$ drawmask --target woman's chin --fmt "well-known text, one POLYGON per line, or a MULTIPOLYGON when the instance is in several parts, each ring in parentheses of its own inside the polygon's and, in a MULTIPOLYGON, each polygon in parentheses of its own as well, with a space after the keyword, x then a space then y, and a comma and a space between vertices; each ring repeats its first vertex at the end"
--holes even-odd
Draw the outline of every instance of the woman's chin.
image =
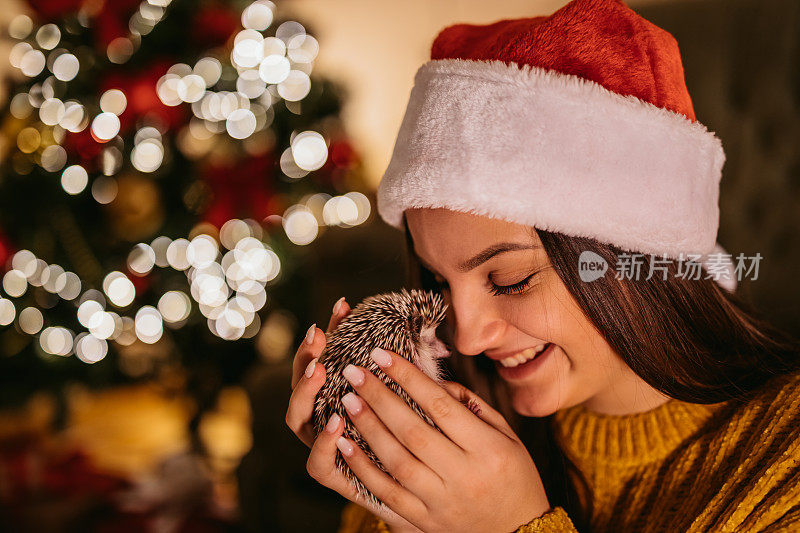
POLYGON ((557 405, 557 401, 551 401, 546 394, 538 393, 525 388, 512 387, 511 390, 512 404, 514 411, 523 416, 534 417, 543 417, 548 416, 558 411, 560 407, 557 405))

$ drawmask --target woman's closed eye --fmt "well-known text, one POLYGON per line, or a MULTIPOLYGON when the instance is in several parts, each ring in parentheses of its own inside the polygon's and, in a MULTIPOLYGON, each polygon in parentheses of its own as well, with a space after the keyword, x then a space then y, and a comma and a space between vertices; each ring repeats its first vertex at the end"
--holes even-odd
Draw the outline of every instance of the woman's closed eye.
MULTIPOLYGON (((489 281, 491 287, 490 292, 496 296, 502 295, 517 294, 521 293, 529 286, 532 279, 535 275, 534 273, 519 282, 509 285, 498 285, 490 280, 489 281)), ((443 290, 449 288, 449 284, 439 276, 435 274, 434 279, 438 287, 443 290)))

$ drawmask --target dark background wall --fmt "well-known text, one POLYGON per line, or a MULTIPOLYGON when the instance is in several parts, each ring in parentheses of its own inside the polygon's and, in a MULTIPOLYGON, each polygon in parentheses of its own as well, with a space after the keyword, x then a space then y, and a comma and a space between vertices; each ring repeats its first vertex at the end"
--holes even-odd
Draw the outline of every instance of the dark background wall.
POLYGON ((720 186, 720 226, 718 240, 734 256, 740 253, 751 256, 758 252, 763 256, 757 280, 741 282, 740 289, 774 322, 800 337, 800 190, 800 3, 796 0, 703 0, 665 3, 636 9, 642 16, 672 33, 678 41, 684 64, 686 81, 698 119, 721 138, 727 157, 720 186))

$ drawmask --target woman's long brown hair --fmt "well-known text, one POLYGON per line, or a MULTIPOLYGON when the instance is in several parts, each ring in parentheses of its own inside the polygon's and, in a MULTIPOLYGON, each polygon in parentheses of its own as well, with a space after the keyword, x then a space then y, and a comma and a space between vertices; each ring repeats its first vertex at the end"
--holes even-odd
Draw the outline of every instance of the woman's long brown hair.
MULTIPOLYGON (((589 250, 604 258, 609 265, 617 265, 617 258, 626 252, 617 247, 594 240, 531 228, 538 236, 554 269, 586 316, 613 349, 635 373, 654 388, 672 398, 690 403, 711 404, 725 401, 744 402, 772 379, 800 370, 800 343, 768 322, 745 301, 719 287, 713 279, 687 279, 677 276, 677 261, 669 261, 667 279, 659 275, 619 279, 607 272, 605 276, 590 283, 583 282, 578 275, 578 259, 583 251, 589 250)), ((454 355, 446 361, 454 380, 463 383, 502 412, 528 448, 540 474, 551 506, 563 506, 580 532, 589 532, 592 507, 585 479, 557 445, 552 429, 552 415, 540 418, 519 416, 512 410, 508 393, 489 358, 462 356, 454 350, 454 355)), ((438 290, 433 274, 420 264, 415 255, 411 236, 406 225, 407 281, 411 287, 438 290)), ((438 334, 453 348, 451 326, 444 323, 438 334)))

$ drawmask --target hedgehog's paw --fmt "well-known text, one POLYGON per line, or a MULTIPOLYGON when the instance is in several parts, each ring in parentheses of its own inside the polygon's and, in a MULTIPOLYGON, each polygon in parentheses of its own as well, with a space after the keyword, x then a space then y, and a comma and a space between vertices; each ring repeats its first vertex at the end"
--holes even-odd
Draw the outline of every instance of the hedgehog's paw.
POLYGON ((463 404, 478 417, 481 413, 481 409, 478 403, 475 399, 470 398, 463 404))

